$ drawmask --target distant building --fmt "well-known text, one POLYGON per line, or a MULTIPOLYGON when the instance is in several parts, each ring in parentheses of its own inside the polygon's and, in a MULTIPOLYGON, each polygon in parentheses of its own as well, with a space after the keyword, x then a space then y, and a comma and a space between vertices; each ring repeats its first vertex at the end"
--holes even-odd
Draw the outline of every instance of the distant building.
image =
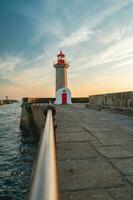
POLYGON ((4 103, 4 101, 2 100, 0 100, 0 105, 3 105, 4 103))
POLYGON ((69 64, 66 60, 65 58, 65 54, 61 51, 60 52, 57 56, 57 60, 54 64, 53 66, 55 67, 56 71, 56 99, 55 104, 69 104, 73 103, 71 101, 71 92, 67 87, 67 70, 69 66, 69 64))

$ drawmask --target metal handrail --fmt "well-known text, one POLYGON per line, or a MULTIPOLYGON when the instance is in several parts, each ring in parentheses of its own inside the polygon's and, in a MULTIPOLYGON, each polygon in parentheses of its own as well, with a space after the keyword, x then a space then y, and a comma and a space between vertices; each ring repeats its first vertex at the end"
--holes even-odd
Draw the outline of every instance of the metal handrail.
POLYGON ((55 138, 54 133, 53 118, 52 111, 50 108, 47 112, 46 123, 45 121, 45 126, 41 139, 39 151, 37 160, 33 176, 29 199, 32 200, 58 200, 59 198, 58 191, 57 168, 56 153, 55 138))

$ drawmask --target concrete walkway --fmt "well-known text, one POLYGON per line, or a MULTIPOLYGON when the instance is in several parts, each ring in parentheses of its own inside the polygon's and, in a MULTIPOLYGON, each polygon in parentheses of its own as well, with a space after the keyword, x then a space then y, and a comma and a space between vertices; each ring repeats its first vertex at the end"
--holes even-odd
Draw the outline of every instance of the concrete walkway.
POLYGON ((71 106, 56 106, 57 113, 55 122, 58 127, 56 131, 57 139, 57 149, 59 173, 61 200, 133 200, 133 118, 116 114, 113 114, 106 111, 98 111, 85 108, 83 104, 74 104, 71 106))

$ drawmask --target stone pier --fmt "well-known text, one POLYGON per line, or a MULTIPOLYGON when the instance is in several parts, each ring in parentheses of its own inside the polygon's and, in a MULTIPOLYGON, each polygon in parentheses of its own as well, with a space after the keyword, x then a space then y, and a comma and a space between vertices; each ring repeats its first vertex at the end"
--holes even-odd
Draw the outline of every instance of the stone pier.
POLYGON ((74 104, 69 106, 57 106, 56 109, 57 113, 56 118, 57 129, 56 132, 58 165, 59 169, 60 189, 61 200, 133 200, 133 118, 117 114, 117 115, 104 110, 102 111, 93 110, 84 108, 84 104, 74 104))
MULTIPOLYGON (((45 124, 45 118, 43 112, 43 110, 48 103, 54 103, 55 99, 56 98, 29 98, 27 97, 22 99, 22 103, 21 107, 22 107, 21 115, 20 126, 21 130, 23 130, 27 132, 34 133, 38 135, 40 135, 43 128, 45 124)), ((88 97, 82 97, 78 98, 74 97, 76 98, 72 98, 72 102, 88 103, 88 97)))
MULTIPOLYGON (((55 125, 57 126, 56 131, 57 158, 60 193, 61 200, 133 200, 133 118, 125 115, 111 113, 110 111, 102 109, 89 109, 85 107, 88 98, 79 99, 83 103, 74 103, 71 105, 64 105, 56 106, 55 125)), ((48 103, 49 99, 36 99, 28 98, 23 100, 21 120, 21 128, 33 132, 40 134, 43 129, 45 123, 45 119, 43 113, 43 109, 46 102, 48 103)), ((77 98, 72 100, 76 102, 77 98)))

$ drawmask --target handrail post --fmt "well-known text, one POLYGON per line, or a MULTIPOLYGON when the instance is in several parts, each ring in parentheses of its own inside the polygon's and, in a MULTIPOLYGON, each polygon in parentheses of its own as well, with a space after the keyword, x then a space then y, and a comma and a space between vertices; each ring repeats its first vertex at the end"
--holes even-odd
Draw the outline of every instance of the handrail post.
POLYGON ((51 105, 49 105, 45 108, 44 113, 46 117, 45 127, 41 137, 40 142, 38 156, 37 161, 35 167, 33 171, 33 176, 32 180, 30 193, 29 198, 29 200, 59 200, 58 187, 57 165, 56 152, 55 136, 54 133, 53 117, 55 114, 55 108, 51 105))

